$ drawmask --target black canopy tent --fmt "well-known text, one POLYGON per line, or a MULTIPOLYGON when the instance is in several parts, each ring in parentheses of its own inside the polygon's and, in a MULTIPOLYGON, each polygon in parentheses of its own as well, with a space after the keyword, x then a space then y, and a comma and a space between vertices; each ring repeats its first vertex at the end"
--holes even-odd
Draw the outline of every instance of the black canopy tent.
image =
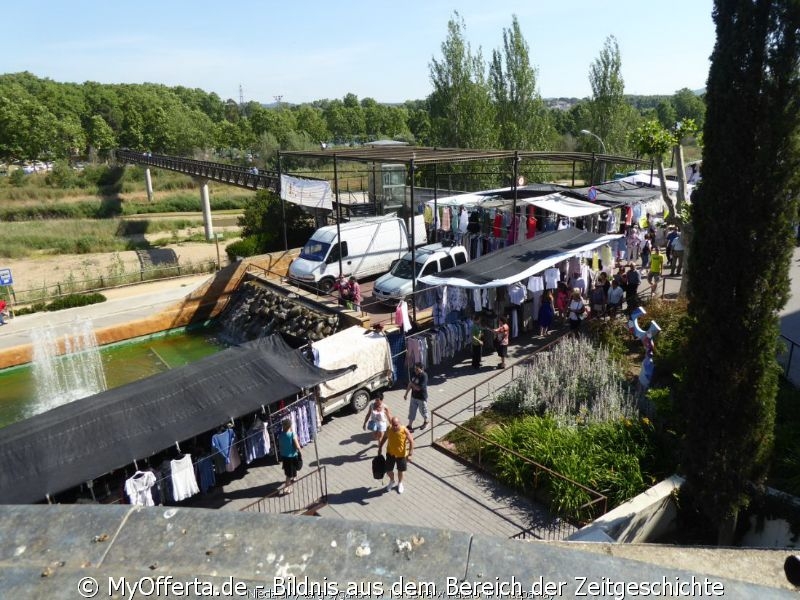
POLYGON ((568 228, 563 230, 542 233, 533 238, 490 253, 474 260, 430 276, 420 277, 420 282, 430 285, 444 285, 472 289, 478 289, 504 286, 520 281, 538 273, 570 257, 603 245, 622 236, 618 234, 601 235, 574 228, 568 228))
POLYGON ((278 334, 227 349, 186 366, 61 406, 36 416, 0 429, 0 504, 9 504, 34 502, 146 457, 227 422, 345 373, 350 369, 325 370, 312 365, 296 350, 292 350, 278 334))

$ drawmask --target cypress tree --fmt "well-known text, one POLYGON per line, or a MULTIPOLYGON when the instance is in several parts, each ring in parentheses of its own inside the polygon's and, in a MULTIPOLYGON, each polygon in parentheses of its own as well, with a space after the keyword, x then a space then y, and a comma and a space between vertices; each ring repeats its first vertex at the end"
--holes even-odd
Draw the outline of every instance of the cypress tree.
POLYGON ((702 182, 692 199, 692 220, 694 227, 689 268, 689 313, 692 321, 682 397, 687 426, 683 467, 695 505, 717 529, 718 543, 731 543, 738 513, 748 502, 748 483, 763 483, 771 458, 779 370, 776 359, 779 330, 777 313, 787 300, 789 289, 789 266, 797 208, 798 137, 800 86, 799 74, 800 0, 716 0, 713 13, 717 35, 707 85, 702 182))

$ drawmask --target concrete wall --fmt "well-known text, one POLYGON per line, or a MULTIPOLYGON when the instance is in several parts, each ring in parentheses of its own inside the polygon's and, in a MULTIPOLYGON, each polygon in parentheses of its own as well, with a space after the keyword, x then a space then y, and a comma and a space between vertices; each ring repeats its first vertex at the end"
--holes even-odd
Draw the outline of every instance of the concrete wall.
MULTIPOLYGON (((254 273, 266 275, 272 273, 277 277, 286 275, 289 265, 300 250, 292 250, 253 257, 231 264, 210 277, 207 282, 181 300, 165 307, 148 317, 106 327, 99 327, 94 331, 100 346, 210 320, 218 315, 225 307, 231 293, 239 286, 249 266, 254 273)), ((25 364, 31 362, 33 353, 32 344, 23 344, 0 352, 0 369, 25 364)), ((60 343, 60 348, 63 353, 63 339, 60 343)))
POLYGON ((640 543, 657 540, 675 528, 677 514, 677 508, 673 500, 673 494, 680 488, 684 481, 681 477, 674 475, 614 509, 573 534, 567 539, 571 541, 584 541, 630 543, 640 543))

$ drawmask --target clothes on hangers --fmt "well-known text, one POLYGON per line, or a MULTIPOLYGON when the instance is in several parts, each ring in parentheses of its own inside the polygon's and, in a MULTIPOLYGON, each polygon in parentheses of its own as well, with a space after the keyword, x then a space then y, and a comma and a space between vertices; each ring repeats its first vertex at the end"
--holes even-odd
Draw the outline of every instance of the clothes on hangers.
POLYGON ((172 494, 174 501, 178 502, 199 493, 199 488, 196 479, 192 459, 190 454, 186 454, 181 458, 170 461, 171 478, 172 486, 172 494))
POLYGON ((268 455, 270 451, 270 439, 267 425, 257 416, 250 427, 247 431, 245 439, 245 461, 247 465, 255 460, 268 455))
POLYGON ((395 324, 401 326, 406 333, 412 328, 408 312, 408 307, 407 302, 404 300, 398 303, 395 313, 395 324))
POLYGON ((235 471, 241 465, 241 460, 236 445, 236 435, 232 428, 227 428, 223 431, 212 436, 211 447, 224 458, 226 471, 231 472, 235 471))
POLYGON ((199 484, 200 491, 204 494, 206 493, 216 485, 216 476, 213 458, 210 453, 199 458, 196 465, 196 473, 199 484))
POLYGON ((527 293, 526 288, 521 282, 518 282, 507 286, 507 291, 510 302, 516 305, 521 305, 525 301, 527 293))
POLYGON ((150 471, 139 471, 137 470, 132 477, 126 480, 125 485, 125 492, 131 504, 141 506, 154 506, 155 504, 151 491, 156 484, 156 476, 150 471))

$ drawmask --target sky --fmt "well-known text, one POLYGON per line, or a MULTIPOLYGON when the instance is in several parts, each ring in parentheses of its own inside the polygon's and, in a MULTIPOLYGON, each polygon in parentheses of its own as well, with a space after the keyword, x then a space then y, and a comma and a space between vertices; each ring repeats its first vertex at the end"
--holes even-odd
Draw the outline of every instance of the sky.
POLYGON ((150 83, 197 88, 230 99, 247 101, 300 103, 344 97, 347 93, 388 103, 425 98, 431 91, 430 62, 442 58, 441 46, 447 37, 447 24, 456 9, 465 22, 465 38, 475 53, 480 49, 487 64, 493 50, 502 48, 502 35, 516 15, 529 49, 531 63, 537 71, 538 90, 543 97, 590 97, 589 69, 610 34, 616 37, 619 45, 626 94, 672 94, 681 88, 704 89, 715 38, 711 0, 674 0, 670 2, 575 0, 410 0, 400 3, 377 0, 273 1, 141 0, 134 2, 40 0, 11 19, 13 11, 3 11, 7 20, 0 38, 0 73, 27 72, 59 82, 150 83))

